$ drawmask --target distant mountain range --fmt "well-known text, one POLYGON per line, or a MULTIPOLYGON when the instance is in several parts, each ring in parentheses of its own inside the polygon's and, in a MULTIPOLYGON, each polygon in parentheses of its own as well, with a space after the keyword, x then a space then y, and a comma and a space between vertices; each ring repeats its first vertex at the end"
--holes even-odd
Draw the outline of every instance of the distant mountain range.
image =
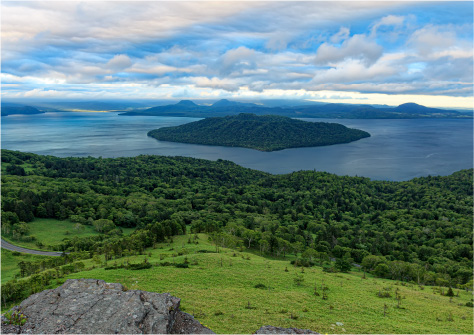
POLYGON ((2 102, 1 107, 1 116, 16 114, 37 114, 47 112, 86 111, 115 111, 127 116, 140 115, 186 117, 204 118, 209 117, 219 117, 244 113, 250 113, 258 115, 276 115, 297 118, 335 118, 358 119, 391 119, 424 118, 473 118, 473 111, 461 111, 430 108, 413 103, 408 103, 395 107, 391 107, 383 105, 361 105, 311 102, 303 102, 297 106, 288 105, 288 100, 274 101, 268 106, 254 103, 233 101, 222 99, 210 105, 199 105, 190 100, 183 100, 175 104, 161 105, 149 108, 143 103, 126 101, 110 102, 93 101, 71 102, 61 102, 39 103, 24 105, 20 103, 2 102), (275 106, 279 102, 284 105, 275 106))
POLYGON ((18 114, 26 115, 35 114, 40 114, 45 112, 41 111, 34 107, 30 106, 20 105, 9 103, 2 103, 1 106, 1 116, 13 115, 18 114))
POLYGON ((153 107, 148 109, 131 111, 120 114, 129 116, 138 115, 167 116, 184 117, 220 117, 230 115, 236 115, 242 113, 250 113, 258 115, 277 115, 298 118, 337 118, 360 119, 395 119, 418 118, 472 118, 472 112, 463 112, 452 110, 447 110, 427 107, 413 103, 406 103, 394 108, 386 107, 376 107, 369 105, 333 104, 322 104, 284 107, 266 107, 250 103, 243 103, 222 99, 209 106, 198 105, 189 100, 183 100, 175 104, 153 107))

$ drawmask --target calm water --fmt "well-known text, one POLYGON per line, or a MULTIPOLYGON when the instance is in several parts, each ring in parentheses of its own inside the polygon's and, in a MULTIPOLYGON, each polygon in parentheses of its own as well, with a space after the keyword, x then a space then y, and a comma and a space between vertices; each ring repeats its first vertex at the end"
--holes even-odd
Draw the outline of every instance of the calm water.
POLYGON ((473 167, 473 120, 439 119, 417 120, 358 120, 304 119, 308 121, 336 122, 367 131, 373 136, 355 142, 323 147, 288 149, 274 152, 261 152, 249 149, 186 144, 158 141, 146 136, 149 130, 165 126, 173 126, 197 120, 192 118, 156 117, 138 116, 132 117, 120 116, 115 113, 47 113, 30 116, 9 116, 1 118, 1 148, 63 157, 70 156, 118 157, 151 154, 173 156, 185 156, 215 160, 219 158, 232 161, 242 166, 278 174, 302 170, 314 170, 331 172, 340 175, 363 176, 381 180, 406 180, 416 177, 430 175, 447 175, 459 170, 473 167))

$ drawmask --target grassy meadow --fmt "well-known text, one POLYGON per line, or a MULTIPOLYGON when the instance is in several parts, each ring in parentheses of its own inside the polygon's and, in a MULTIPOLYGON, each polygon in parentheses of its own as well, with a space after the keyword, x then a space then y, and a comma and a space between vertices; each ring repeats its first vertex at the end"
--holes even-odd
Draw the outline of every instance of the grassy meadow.
MULTIPOLYGON (((3 239, 15 245, 31 249, 42 250, 48 250, 48 246, 58 244, 65 238, 84 237, 92 236, 100 234, 93 228, 95 227, 87 225, 82 225, 80 230, 74 228, 75 223, 69 220, 63 220, 39 218, 35 218, 33 221, 28 223, 29 231, 28 236, 36 236, 36 241, 22 241, 13 240, 7 236, 2 236, 3 239), (41 242, 46 247, 39 248, 37 244, 37 241, 41 242)), ((121 228, 126 236, 130 234, 136 229, 134 228, 121 228)))
POLYGON ((1 248, 1 282, 2 284, 10 280, 14 279, 15 275, 19 274, 20 270, 17 264, 21 261, 40 261, 49 257, 22 253, 17 253, 15 254, 11 251, 1 248))
POLYGON ((269 259, 250 253, 224 249, 219 253, 203 253, 198 250, 216 251, 214 247, 210 245, 205 234, 199 234, 198 244, 187 244, 190 235, 175 237, 173 243, 158 245, 156 249, 147 250, 147 254, 108 261, 108 266, 124 262, 139 263, 146 259, 154 265, 151 269, 135 270, 98 268, 69 275, 66 278, 92 278, 122 283, 129 289, 137 289, 156 292, 168 292, 180 298, 182 310, 194 315, 197 319, 217 333, 252 333, 263 325, 310 329, 322 333, 414 333, 418 334, 439 333, 464 334, 473 332, 472 308, 464 306, 472 297, 472 292, 454 290, 460 296, 451 298, 441 295, 437 288, 368 277, 363 278, 363 273, 354 268, 350 273, 326 273, 319 267, 301 269, 291 266, 288 260, 269 259), (155 266, 161 262, 182 263, 186 257, 190 268, 177 268, 173 266, 155 266), (381 298, 377 296, 378 292, 388 293, 391 297, 381 298), (400 304, 395 298, 397 289, 401 297, 400 304), (304 278, 300 285, 295 281, 296 277, 304 278), (327 300, 323 300, 323 291, 327 296, 327 300), (259 283, 262 288, 255 288, 259 283))

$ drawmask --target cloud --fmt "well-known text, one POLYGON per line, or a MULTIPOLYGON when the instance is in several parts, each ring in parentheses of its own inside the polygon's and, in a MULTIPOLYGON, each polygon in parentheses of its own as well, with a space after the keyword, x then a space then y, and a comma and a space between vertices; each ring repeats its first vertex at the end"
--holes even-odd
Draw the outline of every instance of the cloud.
POLYGON ((229 92, 238 91, 241 85, 234 80, 222 79, 215 77, 210 78, 204 77, 194 77, 189 80, 194 83, 196 87, 204 88, 208 88, 221 89, 229 92))
POLYGON ((387 15, 389 16, 385 16, 376 22, 373 26, 371 32, 372 36, 376 34, 378 29, 382 27, 389 27, 400 28, 405 23, 406 17, 402 16, 392 15, 387 15))
POLYGON ((83 2, 2 2, 2 97, 25 94, 43 96, 55 94, 69 96, 68 89, 85 95, 124 97, 169 97, 194 93, 200 96, 249 96, 266 94, 299 97, 316 97, 319 90, 327 90, 398 93, 469 95, 472 84, 472 3, 353 2, 143 2, 139 6, 132 2, 87 1, 83 2))
POLYGON ((368 82, 366 81, 375 82, 382 81, 388 77, 396 75, 401 70, 400 66, 394 66, 393 62, 383 60, 369 66, 360 60, 354 59, 348 59, 338 64, 337 67, 335 67, 324 70, 319 70, 315 75, 312 82, 320 84, 324 83, 328 84, 339 83, 368 82))
POLYGON ((359 60, 368 65, 373 64, 383 53, 383 47, 379 45, 373 40, 366 36, 361 34, 357 34, 345 40, 339 47, 328 43, 323 43, 318 49, 315 58, 315 63, 319 65, 329 65, 349 59, 359 60))
POLYGON ((131 66, 132 64, 131 60, 130 59, 127 55, 121 54, 119 55, 115 55, 111 60, 107 62, 106 67, 111 70, 115 71, 119 71, 127 68, 131 66))
POLYGON ((245 70, 254 69, 256 66, 256 56, 257 54, 255 50, 250 49, 242 46, 228 51, 223 55, 221 56, 217 63, 219 67, 219 72, 223 74, 230 74, 241 71, 245 70))
POLYGON ((345 27, 341 27, 338 33, 333 35, 330 39, 329 41, 334 44, 336 44, 348 38, 350 34, 350 32, 349 28, 345 27))
POLYGON ((413 33, 407 42, 407 44, 417 51, 420 56, 426 57, 430 57, 434 52, 442 50, 446 50, 456 46, 456 36, 454 32, 447 30, 443 31, 438 27, 431 25, 427 25, 413 33))

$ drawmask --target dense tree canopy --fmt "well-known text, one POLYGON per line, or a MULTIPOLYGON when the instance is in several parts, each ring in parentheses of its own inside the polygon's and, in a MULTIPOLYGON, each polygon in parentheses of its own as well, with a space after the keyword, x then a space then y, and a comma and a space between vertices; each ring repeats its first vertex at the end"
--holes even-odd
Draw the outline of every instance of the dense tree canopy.
POLYGON ((432 283, 439 282, 464 284, 472 278, 472 222, 473 190, 472 169, 459 171, 449 176, 425 177, 403 182, 372 181, 367 178, 340 176, 322 172, 306 171, 282 175, 273 175, 240 167, 228 161, 210 161, 179 157, 141 156, 130 158, 105 159, 99 158, 60 158, 2 150, 2 161, 6 172, 2 176, 2 233, 18 237, 27 236, 28 222, 37 217, 69 219, 80 224, 92 225, 103 233, 98 236, 64 241, 58 248, 73 251, 98 251, 111 255, 119 255, 125 250, 140 250, 173 235, 186 233, 186 226, 190 226, 192 232, 208 232, 217 246, 241 246, 280 256, 290 253, 298 253, 300 262, 319 263, 328 257, 340 259, 336 266, 345 271, 349 260, 361 264, 365 270, 383 277, 432 283), (120 234, 120 227, 137 227, 136 233, 125 237, 120 234))

